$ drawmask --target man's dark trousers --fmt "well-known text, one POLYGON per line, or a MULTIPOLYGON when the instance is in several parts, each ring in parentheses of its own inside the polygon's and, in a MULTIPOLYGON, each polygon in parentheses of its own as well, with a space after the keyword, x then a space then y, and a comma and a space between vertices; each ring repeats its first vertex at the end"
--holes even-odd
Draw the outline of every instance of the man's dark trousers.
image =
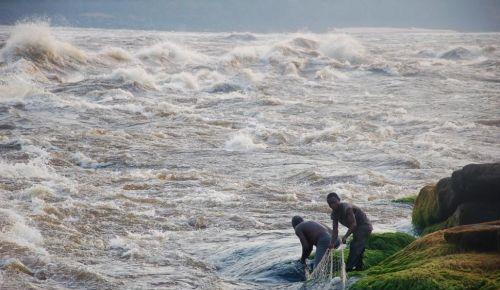
POLYGON ((353 234, 353 239, 350 244, 350 250, 348 258, 346 267, 347 271, 355 269, 360 271, 363 267, 363 261, 362 261, 366 243, 371 233, 372 229, 369 227, 360 226, 356 230, 353 234))

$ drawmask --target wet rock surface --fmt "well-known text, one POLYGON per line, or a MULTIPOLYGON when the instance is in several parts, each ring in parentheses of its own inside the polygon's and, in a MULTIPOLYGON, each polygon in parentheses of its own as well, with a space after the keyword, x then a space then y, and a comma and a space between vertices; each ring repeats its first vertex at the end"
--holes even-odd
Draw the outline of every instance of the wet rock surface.
POLYGON ((420 230, 426 232, 432 231, 441 228, 490 221, 500 219, 500 179, 500 163, 492 163, 488 164, 470 164, 457 171, 453 172, 452 176, 441 179, 436 185, 430 185, 423 188, 417 197, 413 211, 413 223, 420 230))

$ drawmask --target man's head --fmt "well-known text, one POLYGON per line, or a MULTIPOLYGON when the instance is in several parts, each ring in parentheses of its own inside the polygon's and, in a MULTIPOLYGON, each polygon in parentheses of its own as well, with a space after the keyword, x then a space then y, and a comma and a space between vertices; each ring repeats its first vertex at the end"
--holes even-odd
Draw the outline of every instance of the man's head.
POLYGON ((294 216, 292 219, 292 225, 294 229, 297 225, 298 225, 304 221, 302 217, 300 216, 294 216))
POLYGON ((327 195, 327 202, 329 206, 332 210, 336 210, 338 207, 340 203, 340 197, 334 192, 332 192, 327 195))

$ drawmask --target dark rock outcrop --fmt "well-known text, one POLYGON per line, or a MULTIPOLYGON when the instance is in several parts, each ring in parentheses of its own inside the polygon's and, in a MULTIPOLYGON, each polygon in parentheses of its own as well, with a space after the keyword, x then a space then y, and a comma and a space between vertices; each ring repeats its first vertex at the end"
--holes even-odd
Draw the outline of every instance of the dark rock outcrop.
POLYGON ((454 212, 458 205, 458 200, 457 202, 456 194, 453 190, 452 185, 452 179, 448 177, 442 179, 438 182, 436 186, 438 202, 438 211, 437 215, 440 221, 444 220, 450 216, 454 212))
POLYGON ((452 226, 459 225, 463 225, 479 223, 490 221, 499 220, 500 218, 500 203, 492 203, 478 202, 476 203, 472 202, 464 203, 459 205, 454 213, 451 218, 456 222, 452 226))
POLYGON ((498 249, 500 221, 487 223, 461 226, 435 232, 420 238, 376 265, 358 274, 361 278, 348 289, 354 290, 413 289, 425 290, 430 289, 442 290, 453 289, 461 290, 474 289, 500 289, 500 256, 498 249))
POLYGON ((494 163, 492 164, 470 164, 465 166, 462 170, 458 170, 453 173, 451 178, 452 184, 451 183, 452 190, 455 194, 455 200, 458 205, 465 202, 500 202, 500 163, 494 163))
POLYGON ((428 185, 422 189, 416 199, 412 215, 412 220, 417 229, 425 233, 431 232, 440 229, 455 226, 496 220, 500 218, 500 163, 492 163, 490 164, 470 164, 454 172, 451 177, 443 178, 435 185, 428 185))
POLYGON ((500 251, 500 221, 493 222, 464 226, 460 226, 449 229, 444 232, 444 238, 447 242, 457 246, 464 251, 476 251, 480 252, 487 251, 500 251))

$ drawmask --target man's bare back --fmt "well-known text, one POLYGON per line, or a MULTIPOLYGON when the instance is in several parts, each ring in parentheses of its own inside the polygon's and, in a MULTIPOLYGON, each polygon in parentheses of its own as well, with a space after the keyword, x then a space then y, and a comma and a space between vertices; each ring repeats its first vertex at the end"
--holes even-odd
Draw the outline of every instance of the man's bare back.
MULTIPOLYGON (((306 259, 308 258, 315 245, 316 247, 316 254, 314 262, 314 267, 319 264, 319 263, 326 252, 330 244, 330 240, 332 232, 328 227, 320 223, 313 221, 304 221, 302 217, 298 216, 294 216, 292 219, 292 225, 294 229, 296 234, 300 240, 302 247, 302 253, 301 257, 300 262, 305 264, 306 259)), ((337 246, 340 242, 338 240, 337 246)))
POLYGON ((317 245, 318 242, 320 237, 321 237, 325 234, 331 236, 331 230, 327 227, 317 222, 313 221, 305 221, 301 223, 295 228, 296 235, 301 236, 298 234, 303 234, 309 244, 313 245, 317 245))

